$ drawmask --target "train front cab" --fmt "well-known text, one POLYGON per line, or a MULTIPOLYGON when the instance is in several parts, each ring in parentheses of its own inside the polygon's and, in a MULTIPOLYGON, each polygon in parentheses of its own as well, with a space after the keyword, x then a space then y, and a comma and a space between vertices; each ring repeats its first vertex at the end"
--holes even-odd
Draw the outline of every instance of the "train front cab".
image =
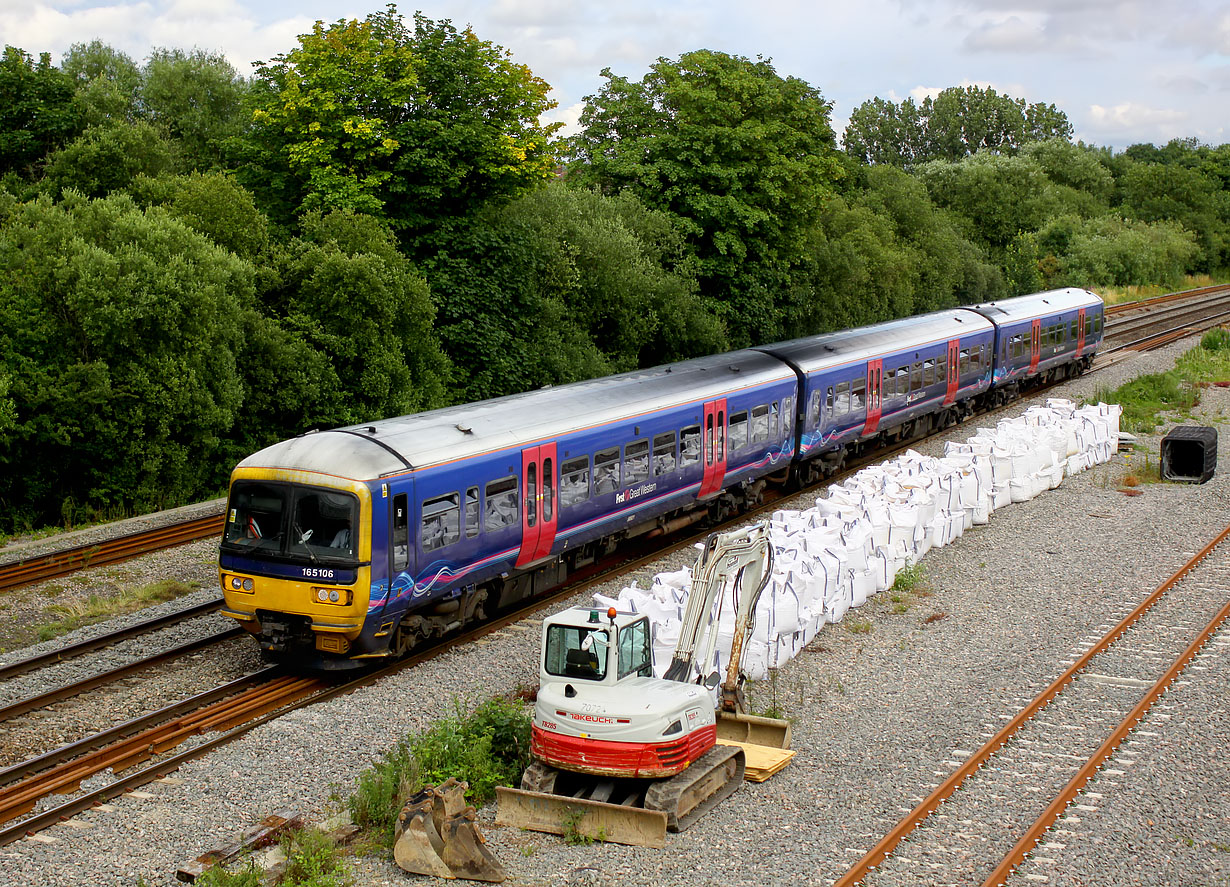
POLYGON ((220 581, 225 603, 222 611, 258 639, 263 653, 272 658, 287 654, 327 667, 337 657, 352 657, 381 642, 364 634, 373 584, 373 530, 371 493, 364 484, 310 472, 241 467, 233 473, 220 552, 220 581))

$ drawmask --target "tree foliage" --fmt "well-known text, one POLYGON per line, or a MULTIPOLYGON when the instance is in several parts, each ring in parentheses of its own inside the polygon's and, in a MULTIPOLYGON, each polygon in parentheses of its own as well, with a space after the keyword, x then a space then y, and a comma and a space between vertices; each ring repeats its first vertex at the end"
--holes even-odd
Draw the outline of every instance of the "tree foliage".
POLYGON ((595 186, 608 194, 629 191, 650 207, 669 212, 680 220, 698 258, 703 293, 720 304, 735 344, 767 340, 781 332, 773 307, 776 292, 787 282, 791 266, 801 260, 803 236, 815 222, 841 168, 835 158, 835 138, 829 122, 830 106, 817 90, 795 77, 780 77, 769 62, 702 50, 683 54, 678 60, 659 59, 638 84, 604 69, 605 84, 597 95, 587 97, 579 134, 571 140, 570 181, 582 186, 595 186))
POLYGON ((551 129, 538 124, 538 117, 554 105, 546 96, 549 87, 500 47, 478 39, 469 29, 459 32, 447 21, 437 23, 417 14, 411 31, 391 4, 386 11, 325 27, 319 21, 294 50, 257 65, 252 132, 246 152, 248 183, 269 196, 274 213, 285 220, 302 211, 349 209, 383 216, 404 236, 421 236, 449 220, 467 216, 491 201, 508 200, 541 184, 553 174, 554 162, 546 146, 551 129))
POLYGON ((37 63, 24 51, 12 46, 5 46, 0 62, 0 175, 11 172, 33 179, 35 166, 52 150, 73 136, 79 130, 79 117, 73 102, 73 81, 63 71, 51 65, 49 53, 42 53, 37 63))
POLYGON ((1065 114, 1054 106, 1040 103, 1028 104, 1022 99, 1014 99, 989 88, 967 86, 944 89, 935 98, 925 97, 920 106, 910 97, 899 104, 877 97, 864 103, 854 110, 843 140, 845 151, 867 163, 884 163, 907 167, 930 160, 954 161, 983 150, 1012 154, 1031 142, 1052 139, 1069 140, 1072 134, 1072 127, 1065 114))

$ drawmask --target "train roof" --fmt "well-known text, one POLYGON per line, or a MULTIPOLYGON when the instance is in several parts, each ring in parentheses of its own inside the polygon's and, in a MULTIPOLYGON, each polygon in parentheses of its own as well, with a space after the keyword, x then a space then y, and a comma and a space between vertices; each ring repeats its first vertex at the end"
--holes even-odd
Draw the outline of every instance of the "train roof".
POLYGON ((1010 323, 1050 316, 1058 313, 1104 304, 1098 295, 1083 289, 1070 287, 969 306, 969 310, 975 311, 997 323, 1010 323))
POLYGON ((757 349, 786 361, 805 372, 810 373, 850 363, 858 363, 884 355, 903 351, 977 332, 993 332, 994 326, 987 318, 963 309, 953 309, 899 319, 866 327, 817 335, 764 346, 757 349))
POLYGON ((593 426, 622 421, 686 403, 725 396, 732 391, 794 377, 792 369, 756 350, 747 349, 611 376, 331 430, 312 432, 269 446, 244 459, 238 466, 313 471, 359 480, 367 480, 508 448, 519 448, 593 426))

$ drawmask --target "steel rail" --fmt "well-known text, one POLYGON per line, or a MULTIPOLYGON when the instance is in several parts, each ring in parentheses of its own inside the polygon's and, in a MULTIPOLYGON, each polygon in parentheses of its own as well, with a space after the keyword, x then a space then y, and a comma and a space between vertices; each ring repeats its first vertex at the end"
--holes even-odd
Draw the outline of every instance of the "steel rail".
POLYGON ((113 645, 129 638, 152 632, 167 626, 215 611, 222 606, 223 599, 219 598, 212 601, 201 603, 173 613, 147 620, 125 628, 66 646, 43 654, 19 660, 11 664, 0 666, 0 682, 36 669, 61 662, 98 649, 113 645))
POLYGON ((1141 602, 1097 643, 1083 654, 1053 682, 1040 693, 978 750, 969 757, 836 882, 832 887, 849 887, 858 883, 896 848, 900 842, 957 790, 965 780, 985 763, 1027 722, 1053 700, 1097 654, 1105 650, 1152 608, 1158 600, 1211 553, 1214 548, 1230 535, 1230 526, 1227 526, 1196 555, 1141 602))
POLYGON ((209 636, 179 645, 154 655, 43 693, 23 699, 0 708, 0 722, 10 720, 21 715, 107 684, 162 662, 226 641, 243 633, 243 628, 236 626, 209 636))
POLYGON ((134 532, 103 541, 21 558, 0 565, 0 591, 51 579, 88 567, 114 564, 145 554, 213 536, 220 536, 224 525, 224 514, 221 513, 153 529, 134 532))
POLYGON ((1009 852, 993 872, 984 882, 983 887, 1003 887, 1009 875, 1015 870, 1108 758, 1148 712, 1154 703, 1187 667, 1220 626, 1230 615, 1230 600, 1206 625, 1195 639, 1120 723, 1105 741, 1084 764, 1009 852))
POLYGON ((1230 284, 1216 284, 1208 286, 1139 300, 1122 302, 1106 306, 1105 311, 1106 315, 1112 315, 1182 300, 1222 291, 1230 290, 1230 284))

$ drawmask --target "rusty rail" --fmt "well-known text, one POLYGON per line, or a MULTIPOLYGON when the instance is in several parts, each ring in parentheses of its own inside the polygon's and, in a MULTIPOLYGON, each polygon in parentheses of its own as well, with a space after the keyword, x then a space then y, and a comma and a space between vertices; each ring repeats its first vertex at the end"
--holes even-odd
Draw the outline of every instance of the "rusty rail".
POLYGON ((177 546, 213 536, 220 536, 224 525, 224 513, 214 515, 153 529, 131 533, 97 543, 77 546, 41 555, 33 555, 0 565, 0 591, 59 577, 84 568, 119 563, 144 554, 177 546))
POLYGON ((1181 568, 1147 597, 1096 644, 1083 654, 1065 671, 936 788, 850 869, 834 883, 833 887, 850 887, 861 882, 866 875, 892 853, 899 843, 948 798, 1028 721, 1054 699, 1096 655, 1106 649, 1153 607, 1155 603, 1179 581, 1204 560, 1213 549, 1230 535, 1229 525, 1181 568))

